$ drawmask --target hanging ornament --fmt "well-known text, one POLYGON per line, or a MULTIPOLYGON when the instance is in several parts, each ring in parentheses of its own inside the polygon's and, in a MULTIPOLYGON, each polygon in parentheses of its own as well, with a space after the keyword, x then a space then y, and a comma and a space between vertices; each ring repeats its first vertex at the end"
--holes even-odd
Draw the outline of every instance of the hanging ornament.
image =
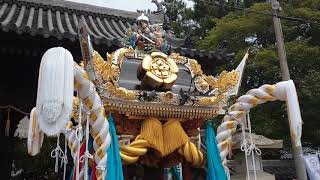
POLYGON ((28 116, 25 116, 24 118, 20 120, 19 125, 18 123, 17 128, 14 134, 14 137, 17 137, 21 139, 26 139, 28 136, 29 120, 28 116))
POLYGON ((61 47, 55 47, 57 48, 52 48, 46 51, 42 58, 40 66, 38 85, 38 90, 36 106, 37 108, 37 118, 40 128, 43 132, 49 136, 57 135, 64 128, 66 124, 69 120, 72 113, 73 93, 74 84, 73 73, 74 62, 71 53, 67 50, 61 47))
POLYGON ((7 109, 7 119, 5 129, 5 136, 10 136, 10 123, 11 125, 10 118, 10 109, 7 109))
POLYGON ((41 131, 38 126, 36 112, 36 108, 33 108, 30 114, 30 118, 28 132, 27 144, 28 152, 29 155, 34 156, 38 154, 42 145, 44 137, 44 133, 42 132, 41 131))

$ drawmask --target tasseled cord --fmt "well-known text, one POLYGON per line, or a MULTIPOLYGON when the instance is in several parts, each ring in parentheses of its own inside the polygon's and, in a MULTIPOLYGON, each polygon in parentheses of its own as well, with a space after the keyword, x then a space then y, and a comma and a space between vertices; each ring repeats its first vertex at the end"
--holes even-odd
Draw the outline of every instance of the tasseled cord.
POLYGON ((67 143, 65 139, 65 145, 64 149, 65 151, 62 150, 60 146, 60 134, 58 134, 57 137, 57 144, 56 148, 52 150, 51 155, 52 158, 55 158, 55 172, 58 173, 58 171, 59 157, 61 160, 61 167, 63 162, 64 165, 64 174, 63 179, 65 179, 66 172, 67 156, 67 143))

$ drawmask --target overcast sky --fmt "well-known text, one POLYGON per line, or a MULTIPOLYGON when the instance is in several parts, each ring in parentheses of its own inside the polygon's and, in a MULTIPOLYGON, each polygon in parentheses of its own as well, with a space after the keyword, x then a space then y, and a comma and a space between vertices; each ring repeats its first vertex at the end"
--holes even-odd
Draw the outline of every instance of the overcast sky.
MULTIPOLYGON (((151 4, 151 0, 68 0, 71 1, 99 6, 107 7, 112 8, 125 10, 132 11, 148 9, 152 10, 156 10, 156 5, 152 3, 151 4)), ((192 2, 185 0, 188 6, 192 6, 192 2)))

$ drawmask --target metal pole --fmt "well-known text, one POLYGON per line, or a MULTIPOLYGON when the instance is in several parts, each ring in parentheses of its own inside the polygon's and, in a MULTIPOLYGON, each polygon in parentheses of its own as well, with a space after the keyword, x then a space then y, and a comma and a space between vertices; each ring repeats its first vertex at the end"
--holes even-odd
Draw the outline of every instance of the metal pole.
MULTIPOLYGON (((272 6, 273 20, 275 33, 277 44, 278 54, 280 62, 280 67, 282 75, 282 81, 286 81, 290 79, 290 76, 287 61, 285 48, 284 43, 283 36, 280 19, 277 15, 278 15, 278 11, 280 10, 280 5, 278 1, 276 0, 271 0, 272 6)), ((302 151, 302 146, 297 146, 293 143, 294 141, 293 136, 291 136, 291 138, 293 153, 295 164, 297 180, 307 180, 306 169, 305 171, 304 163, 302 157, 303 152, 302 151)))

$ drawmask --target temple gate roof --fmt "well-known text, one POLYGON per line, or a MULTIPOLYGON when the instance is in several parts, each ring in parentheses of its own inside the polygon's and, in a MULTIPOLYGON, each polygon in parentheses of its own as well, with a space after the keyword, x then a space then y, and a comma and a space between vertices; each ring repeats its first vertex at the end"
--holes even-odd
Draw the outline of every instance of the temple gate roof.
MULTIPOLYGON (((77 40, 77 27, 80 21, 83 20, 88 30, 94 44, 106 45, 107 47, 114 46, 120 46, 121 39, 125 37, 125 33, 127 29, 135 25, 136 19, 141 13, 121 10, 78 3, 61 0, 0 0, 0 27, 4 32, 13 31, 19 34, 25 33, 33 36, 40 35, 45 38, 54 37, 58 38, 59 40, 66 39, 73 41, 77 40)), ((185 39, 180 39, 173 36, 165 37, 171 46, 172 51, 191 57, 201 57, 211 59, 225 59, 223 53, 214 51, 208 51, 185 47, 185 39)), ((147 15, 150 19, 151 23, 163 23, 163 15, 148 13, 147 15)))

